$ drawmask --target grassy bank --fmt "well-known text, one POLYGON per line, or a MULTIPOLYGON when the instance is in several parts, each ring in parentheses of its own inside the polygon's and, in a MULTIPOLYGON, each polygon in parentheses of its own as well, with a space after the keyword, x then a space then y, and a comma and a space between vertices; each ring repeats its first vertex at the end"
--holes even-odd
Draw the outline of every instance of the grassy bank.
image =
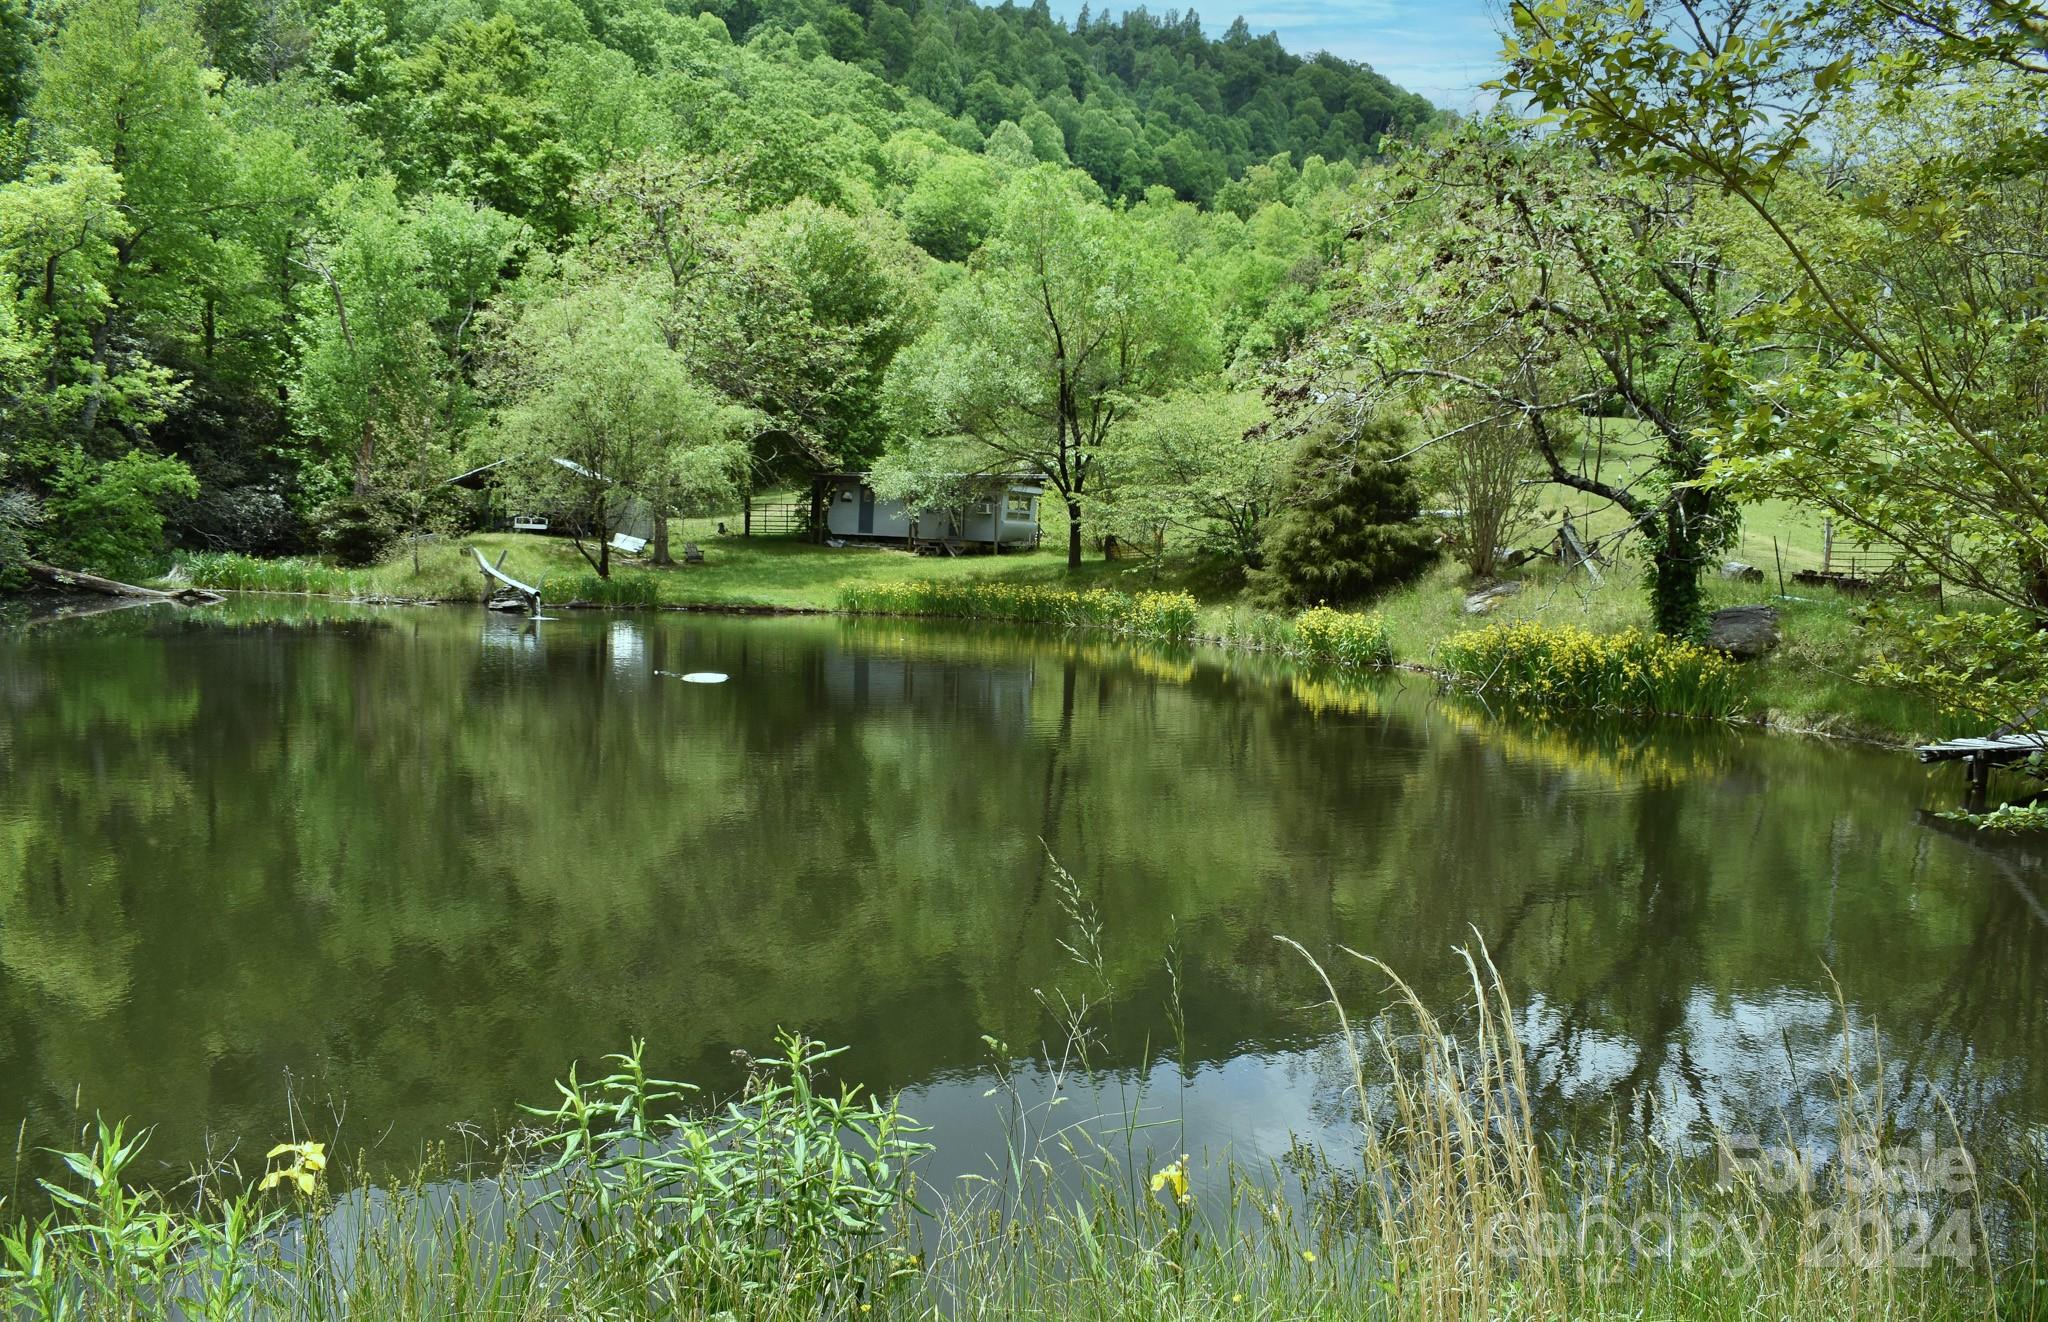
MULTIPOLYGON (((1074 572, 1054 550, 990 557, 919 557, 891 549, 829 549, 788 538, 706 538, 703 564, 657 568, 621 559, 609 581, 599 580, 569 542, 559 539, 493 533, 423 546, 418 571, 404 551, 372 569, 345 571, 303 560, 265 562, 227 556, 188 556, 181 572, 202 585, 244 590, 303 592, 400 600, 479 601, 484 589, 468 547, 506 558, 506 572, 542 587, 545 600, 623 606, 879 612, 1124 628, 1131 632, 1338 659, 1362 657, 1442 670, 1444 642, 1489 623, 1570 626, 1603 635, 1648 626, 1643 594, 1632 565, 1618 566, 1599 583, 1540 564, 1524 572, 1522 592, 1502 600, 1484 620, 1464 613, 1470 583, 1448 562, 1361 613, 1377 619, 1369 645, 1354 636, 1364 625, 1338 625, 1348 636, 1299 637, 1294 617, 1253 609, 1192 562, 1088 562, 1074 572), (1125 617, 1146 594, 1192 598, 1192 622, 1176 604, 1167 620, 1136 624, 1125 617)), ((1913 697, 1859 683, 1854 676, 1870 655, 1855 600, 1821 588, 1781 599, 1773 582, 1762 586, 1714 579, 1707 587, 1713 607, 1769 601, 1781 610, 1785 643, 1771 658, 1739 668, 1747 697, 1741 716, 1785 728, 1895 742, 1944 731, 1937 714, 1913 697)), ((1800 548, 1785 547, 1788 565, 1811 558, 1800 548)))
MULTIPOLYGON (((409 1180, 364 1187, 318 1139, 301 1136, 268 1152, 262 1171, 213 1170, 169 1196, 132 1184, 140 1142, 104 1126, 49 1187, 55 1210, 0 1234, 0 1314, 30 1318, 164 1316, 412 1319, 454 1317, 1329 1319, 1566 1318, 1885 1319, 2040 1315, 2031 1225, 1991 1227, 1971 1170, 1889 1187, 1846 1178, 1839 1159, 1788 1181, 1711 1135, 1688 1154, 1631 1135, 1624 1098, 1606 1142, 1577 1146, 1536 1127, 1530 1074, 1507 991, 1480 947, 1467 959, 1473 996, 1443 1019, 1388 970, 1389 1010, 1355 1023, 1330 991, 1329 1020, 1353 1111, 1355 1152, 1295 1152, 1284 1169, 1194 1168, 1180 1152, 1191 1137, 1171 1127, 1077 1123, 1057 1103, 1088 1079, 1089 998, 1075 1000, 1052 1100, 1028 1104, 1008 1086, 1000 1043, 990 1105, 1005 1108, 1010 1145, 985 1177, 938 1189, 919 1183, 920 1129, 892 1105, 830 1080, 830 1053, 795 1036, 755 1063, 745 1094, 717 1108, 648 1073, 636 1047, 593 1078, 576 1075, 481 1167, 430 1157, 409 1180)), ((1858 1082, 1883 1062, 1855 1062, 1845 1030, 1835 1132, 1812 1137, 1825 1151, 1889 1155, 1890 1122, 1858 1082)), ((1097 978, 1086 912, 1076 907, 1075 978, 1097 978)), ((1304 950, 1304 975, 1331 984, 1304 950)))

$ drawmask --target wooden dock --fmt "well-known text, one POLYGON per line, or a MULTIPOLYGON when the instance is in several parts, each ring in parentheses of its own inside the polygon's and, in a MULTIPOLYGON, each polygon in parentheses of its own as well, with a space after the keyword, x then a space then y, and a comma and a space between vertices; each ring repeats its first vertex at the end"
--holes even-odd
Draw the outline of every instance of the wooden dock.
POLYGON ((1919 759, 1925 763, 1931 763, 1969 759, 1998 764, 2021 760, 2038 751, 2048 751, 2048 730, 2006 733, 1991 736, 1961 738, 1923 745, 1918 748, 1919 759))
POLYGON ((2004 730, 1988 736, 1959 738, 1919 746, 1918 755, 1923 763, 1962 761, 1966 764, 1967 783, 1964 808, 1968 812, 1982 812, 1986 804, 1990 771, 1995 766, 2024 760, 2036 753, 2048 753, 2048 730, 2004 730))

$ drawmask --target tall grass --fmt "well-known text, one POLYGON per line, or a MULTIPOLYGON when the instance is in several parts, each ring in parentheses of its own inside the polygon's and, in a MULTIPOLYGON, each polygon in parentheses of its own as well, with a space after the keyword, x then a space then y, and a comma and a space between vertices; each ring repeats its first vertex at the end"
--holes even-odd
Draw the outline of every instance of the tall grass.
POLYGON ((840 589, 839 607, 848 613, 952 618, 1100 628, 1171 641, 1184 641, 1194 634, 1199 609, 1193 597, 1185 592, 1146 592, 1128 594, 1100 588, 1077 591, 1001 582, 922 580, 846 585, 840 589))
POLYGON ((1484 696, 1496 696, 1531 708, 1726 719, 1742 711, 1748 696, 1747 679, 1733 662, 1699 645, 1631 628, 1614 634, 1598 634, 1574 626, 1521 623, 1492 625, 1452 636, 1440 643, 1437 655, 1455 687, 1484 696))
POLYGON ((189 552, 179 556, 178 567, 195 586, 226 590, 348 596, 363 595, 367 579, 363 576, 306 558, 262 559, 229 552, 189 552))
MULTIPOLYGON (((602 578, 594 573, 587 573, 568 581, 565 600, 593 605, 633 608, 650 608, 660 605, 661 585, 656 575, 643 571, 622 570, 614 573, 608 578, 602 578)), ((560 595, 565 589, 544 584, 548 596, 560 595)))

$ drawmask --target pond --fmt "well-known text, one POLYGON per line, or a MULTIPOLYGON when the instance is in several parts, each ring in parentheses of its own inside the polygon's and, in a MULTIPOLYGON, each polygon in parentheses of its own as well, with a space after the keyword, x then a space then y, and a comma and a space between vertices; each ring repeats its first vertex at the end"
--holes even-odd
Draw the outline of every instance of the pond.
POLYGON ((244 1166, 289 1131, 329 1134, 375 1169, 407 1167, 427 1145, 510 1124, 570 1066, 646 1037, 653 1066, 718 1091, 743 1077, 734 1051, 770 1049, 779 1026, 852 1047, 839 1065, 933 1124, 941 1171, 970 1170, 1002 1145, 1000 1105, 984 1096, 1000 1064, 1032 1091, 1060 1046, 1059 998, 1094 997, 1092 1060, 1109 1105, 1138 1101, 1173 1121, 1159 1146, 1263 1161, 1301 1139, 1343 1145, 1351 1129, 1332 1016, 1290 936, 1327 961, 1355 1015, 1386 1005, 1386 979, 1338 948, 1379 956, 1447 1011, 1470 990, 1453 950, 1483 936, 1516 999, 1544 1125, 1599 1125, 1615 1106, 1663 1133, 1829 1131, 1843 997, 1863 1064, 1883 1058, 1883 1091, 1907 1122, 1930 1123, 1945 1099, 1974 1141, 2029 1139, 2048 1116, 2048 872, 2036 853, 1962 837, 1917 815, 1956 796, 1960 781, 1895 751, 1720 729, 1568 725, 1491 718, 1410 677, 1348 683, 1243 654, 1158 652, 1105 639, 879 621, 578 613, 540 624, 465 608, 377 610, 242 599, 208 613, 147 609, 0 632, 0 1128, 27 1150, 69 1143, 94 1112, 154 1126, 149 1169, 169 1175, 239 1146, 244 1166), (1083 919, 1099 923, 1099 970, 1074 961, 1081 938, 1048 856, 1075 878, 1083 919))

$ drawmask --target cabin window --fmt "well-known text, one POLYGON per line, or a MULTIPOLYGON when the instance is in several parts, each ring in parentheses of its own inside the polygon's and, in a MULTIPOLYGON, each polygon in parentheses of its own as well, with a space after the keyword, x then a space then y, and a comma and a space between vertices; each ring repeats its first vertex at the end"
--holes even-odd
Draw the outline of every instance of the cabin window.
POLYGON ((994 510, 994 502, 990 500, 985 500, 978 502, 977 513, 984 516, 993 514, 994 510))
POLYGON ((1008 495, 1006 517, 1013 519, 1030 519, 1032 512, 1033 497, 1027 493, 1013 492, 1008 495))

